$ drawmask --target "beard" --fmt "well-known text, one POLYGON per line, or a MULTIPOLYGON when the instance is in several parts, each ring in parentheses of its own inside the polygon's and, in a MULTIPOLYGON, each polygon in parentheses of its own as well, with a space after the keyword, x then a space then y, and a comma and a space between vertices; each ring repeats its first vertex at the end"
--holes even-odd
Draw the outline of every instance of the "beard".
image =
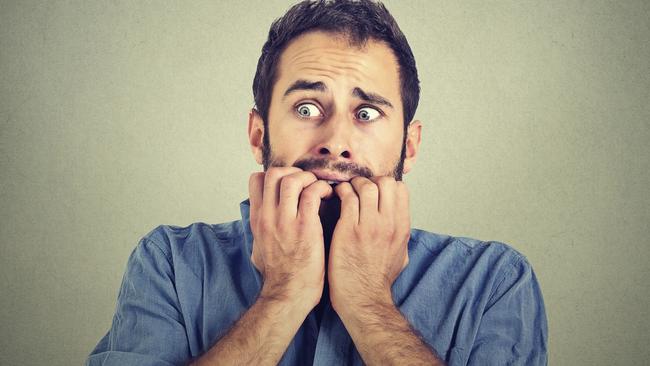
MULTIPOLYGON (((329 250, 334 230, 339 219, 340 215, 341 204, 340 200, 335 193, 331 198, 322 200, 319 210, 319 215, 323 231, 323 235, 325 250, 325 284, 321 301, 317 307, 322 307, 324 303, 329 302, 329 288, 327 276, 329 257, 329 250)), ((368 178, 376 176, 370 168, 351 162, 333 162, 328 158, 322 158, 312 157, 298 160, 292 165, 305 171, 325 168, 351 176, 362 176, 368 178)), ((265 130, 262 149, 264 171, 266 171, 271 167, 283 167, 287 166, 286 162, 276 156, 271 147, 268 130, 268 126, 265 122, 265 130)), ((391 176, 398 181, 402 180, 406 150, 406 142, 407 130, 405 126, 403 134, 402 145, 400 156, 398 160, 391 171, 384 175, 391 176)))
MULTIPOLYGON (((370 168, 351 162, 334 162, 329 158, 323 158, 314 157, 297 160, 292 165, 305 171, 325 168, 351 176, 362 176, 368 178, 375 176, 374 172, 370 168)), ((319 212, 326 246, 329 247, 333 231, 340 216, 340 199, 334 194, 331 198, 322 200, 319 212)), ((265 130, 262 149, 264 171, 271 167, 283 167, 288 166, 285 161, 278 157, 274 154, 270 143, 268 126, 265 122, 265 130)), ((398 160, 394 165, 392 170, 387 173, 381 175, 391 176, 398 181, 402 180, 406 150, 406 142, 407 130, 405 126, 403 134, 402 145, 400 156, 398 160)))
MULTIPOLYGON (((304 158, 296 161, 293 166, 306 171, 310 170, 326 168, 330 170, 339 172, 347 175, 358 176, 369 178, 375 175, 370 168, 351 162, 331 162, 331 159, 325 158, 304 158)), ((265 123, 265 132, 263 138, 262 150, 264 171, 266 171, 271 167, 282 167, 287 166, 286 162, 274 154, 271 145, 268 131, 268 124, 265 123)), ((403 134, 402 145, 399 159, 394 165, 393 169, 389 172, 382 175, 391 176, 398 181, 402 180, 404 166, 404 162, 406 154, 406 138, 407 130, 405 126, 403 134)))

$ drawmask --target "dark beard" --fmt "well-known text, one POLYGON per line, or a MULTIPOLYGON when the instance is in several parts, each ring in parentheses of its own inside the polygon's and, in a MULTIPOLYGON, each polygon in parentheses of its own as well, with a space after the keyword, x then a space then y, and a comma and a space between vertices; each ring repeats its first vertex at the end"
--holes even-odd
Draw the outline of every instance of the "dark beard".
MULTIPOLYGON (((329 303, 329 287, 327 274, 329 259, 329 251, 334 230, 340 216, 340 211, 341 203, 338 196, 334 195, 330 198, 322 200, 319 210, 319 215, 323 230, 325 261, 325 283, 321 300, 319 304, 314 309, 319 327, 327 303, 329 303)), ((320 158, 309 158, 296 161, 293 166, 305 170, 309 170, 326 168, 355 176, 362 176, 368 178, 374 176, 373 172, 368 168, 352 163, 342 163, 344 162, 330 163, 330 159, 320 158)), ((268 125, 265 121, 265 130, 262 149, 264 171, 267 171, 269 167, 280 167, 287 166, 287 164, 273 155, 271 147, 268 130, 268 125)), ((406 148, 406 136, 407 130, 405 126, 401 151, 399 160, 390 174, 398 181, 402 180, 406 148)))
MULTIPOLYGON (((357 165, 359 164, 341 162, 331 163, 329 158, 307 158, 295 162, 293 166, 305 170, 309 170, 327 168, 343 173, 349 173, 354 176, 361 176, 369 178, 375 175, 368 167, 357 165)), ((333 197, 322 201, 319 211, 319 214, 323 228, 323 232, 326 250, 326 260, 333 231, 340 214, 340 200, 335 194, 333 197)), ((268 124, 264 122, 265 128, 262 150, 264 171, 268 170, 269 167, 279 167, 288 166, 285 162, 273 155, 268 131, 268 124)), ((404 128, 402 145, 400 157, 390 174, 398 181, 402 180, 406 150, 406 146, 407 128, 404 128)))
MULTIPOLYGON (((369 168, 352 163, 343 163, 341 162, 330 164, 328 159, 311 158, 297 161, 292 166, 305 170, 317 169, 326 167, 344 173, 354 173, 351 175, 365 176, 367 179, 375 175, 369 168)), ((265 132, 263 136, 262 155, 263 153, 263 166, 265 172, 270 167, 279 167, 288 166, 285 162, 279 159, 273 154, 270 142, 268 124, 264 121, 265 132)), ((404 166, 404 162, 406 154, 406 145, 407 129, 405 125, 403 133, 402 146, 400 154, 400 158, 389 175, 393 176, 395 180, 400 181, 402 180, 404 166)))

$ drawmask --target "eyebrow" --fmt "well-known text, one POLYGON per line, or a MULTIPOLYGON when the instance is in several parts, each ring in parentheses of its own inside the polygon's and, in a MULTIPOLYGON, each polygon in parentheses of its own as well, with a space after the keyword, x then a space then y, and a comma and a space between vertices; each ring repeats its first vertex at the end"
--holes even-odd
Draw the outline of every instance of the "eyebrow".
POLYGON ((364 92, 361 88, 355 87, 352 94, 357 97, 367 102, 387 106, 391 108, 394 108, 392 104, 388 100, 381 96, 377 94, 368 92, 364 92))
POLYGON ((327 87, 324 83, 319 81, 315 82, 312 82, 302 79, 296 81, 285 91, 284 96, 285 97, 292 93, 292 92, 304 90, 318 91, 323 92, 327 91, 327 87))
MULTIPOLYGON (((302 79, 299 79, 290 85, 284 93, 284 97, 285 97, 294 92, 299 91, 314 91, 325 92, 329 89, 323 82, 319 81, 314 82, 302 79)), ((375 93, 367 92, 357 86, 352 90, 352 95, 367 102, 394 108, 392 104, 385 98, 375 93)))

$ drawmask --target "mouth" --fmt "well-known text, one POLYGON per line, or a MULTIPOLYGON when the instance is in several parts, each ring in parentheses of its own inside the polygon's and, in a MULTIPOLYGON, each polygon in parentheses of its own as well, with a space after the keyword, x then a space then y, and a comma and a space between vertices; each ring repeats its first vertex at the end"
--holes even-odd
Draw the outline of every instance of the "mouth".
POLYGON ((342 182, 346 182, 352 179, 352 177, 333 171, 320 169, 310 171, 320 180, 324 180, 329 184, 334 186, 342 182))
POLYGON ((329 185, 334 186, 338 185, 341 181, 333 180, 325 180, 329 185))

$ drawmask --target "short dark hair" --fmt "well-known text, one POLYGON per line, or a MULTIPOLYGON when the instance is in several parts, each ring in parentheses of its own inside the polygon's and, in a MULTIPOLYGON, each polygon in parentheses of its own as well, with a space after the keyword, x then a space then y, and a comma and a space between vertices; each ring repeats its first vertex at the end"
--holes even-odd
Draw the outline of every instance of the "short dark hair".
POLYGON ((418 105, 420 89, 415 60, 406 38, 391 15, 382 3, 369 0, 305 0, 291 7, 286 14, 272 23, 267 40, 262 49, 253 83, 253 92, 256 108, 267 126, 273 87, 276 81, 277 65, 281 54, 291 40, 309 31, 326 31, 346 36, 351 46, 361 47, 370 39, 385 42, 393 51, 398 61, 402 104, 403 105, 404 130, 413 118, 418 105))

